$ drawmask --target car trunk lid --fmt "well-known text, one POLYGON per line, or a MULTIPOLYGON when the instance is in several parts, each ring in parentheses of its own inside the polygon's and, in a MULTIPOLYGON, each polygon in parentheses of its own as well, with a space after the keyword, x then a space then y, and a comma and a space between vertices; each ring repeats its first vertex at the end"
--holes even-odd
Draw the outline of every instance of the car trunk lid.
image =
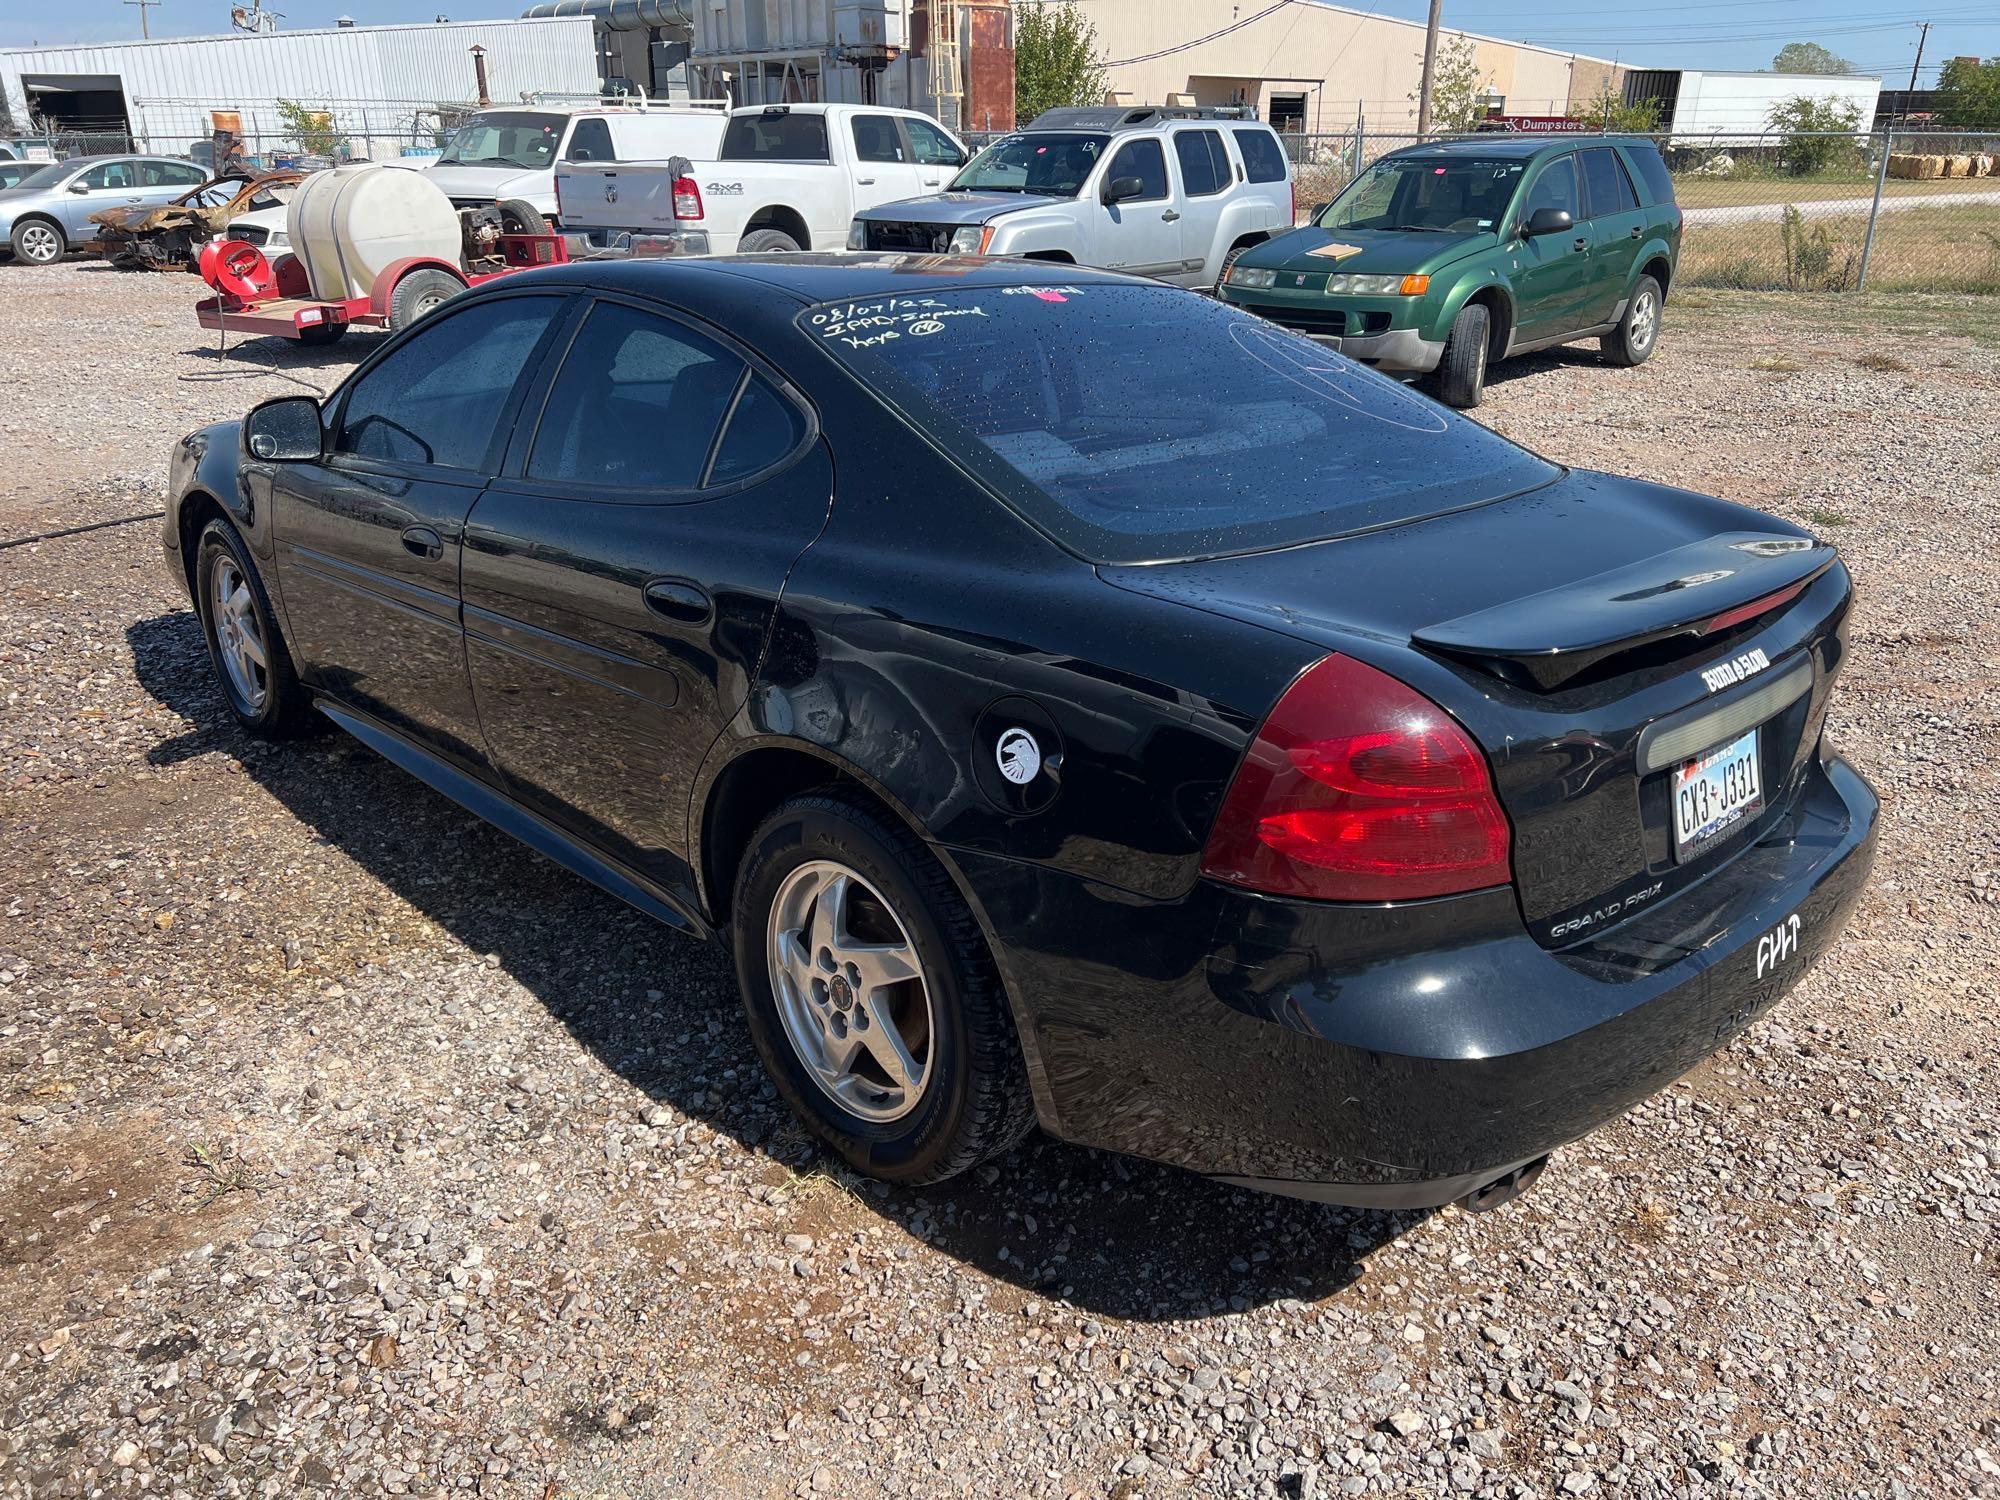
POLYGON ((1099 569, 1108 582, 1262 624, 1377 665, 1445 707, 1482 745, 1513 829, 1513 872, 1525 922, 1551 947, 1597 937, 1623 917, 1667 899, 1727 860, 1791 801, 1808 764, 1839 655, 1850 587, 1831 549, 1784 523, 1710 498, 1574 471, 1535 493, 1333 541, 1200 562, 1099 569), (1754 731, 1762 801, 1698 846, 1676 841, 1673 800, 1680 766, 1754 731))

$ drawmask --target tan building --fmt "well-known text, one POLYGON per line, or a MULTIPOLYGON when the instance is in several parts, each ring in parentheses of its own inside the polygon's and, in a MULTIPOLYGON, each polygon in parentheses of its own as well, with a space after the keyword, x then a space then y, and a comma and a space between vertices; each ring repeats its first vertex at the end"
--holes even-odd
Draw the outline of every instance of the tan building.
MULTIPOLYGON (((1169 93, 1191 93, 1199 104, 1252 104, 1260 117, 1282 128, 1314 133, 1350 130, 1359 110, 1371 131, 1413 130, 1425 32, 1424 25, 1309 0, 1079 0, 1079 8, 1097 29, 1099 55, 1109 60, 1108 85, 1143 102, 1164 102, 1169 93)), ((1606 60, 1447 29, 1439 46, 1463 36, 1474 44, 1491 105, 1508 115, 1557 115, 1622 84, 1623 68, 1606 60)))

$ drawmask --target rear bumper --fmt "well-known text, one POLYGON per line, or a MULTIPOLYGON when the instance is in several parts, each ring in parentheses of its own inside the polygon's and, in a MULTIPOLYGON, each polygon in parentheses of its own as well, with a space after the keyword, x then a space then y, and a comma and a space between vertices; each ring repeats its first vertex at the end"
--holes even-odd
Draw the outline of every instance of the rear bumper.
POLYGON ((1873 863, 1877 799, 1859 774, 1831 755, 1816 763, 1790 813, 1675 901, 1558 953, 1528 938, 1512 890, 1372 908, 1272 900, 1202 881, 1181 901, 1158 903, 1016 861, 952 851, 982 909, 1025 1036, 1043 1124, 1066 1139, 1186 1167, 1223 1180, 1306 1197, 1392 1209, 1447 1203, 1581 1136, 1672 1082, 1775 1005, 1840 933, 1873 863))
POLYGON ((602 229, 568 229, 562 232, 570 260, 642 258, 706 255, 710 253, 710 238, 706 230, 634 231, 602 229))

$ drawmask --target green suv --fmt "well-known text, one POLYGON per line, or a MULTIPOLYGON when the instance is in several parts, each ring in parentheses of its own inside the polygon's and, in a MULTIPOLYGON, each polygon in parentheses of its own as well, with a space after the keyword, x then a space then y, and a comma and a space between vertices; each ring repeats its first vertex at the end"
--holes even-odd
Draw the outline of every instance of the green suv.
POLYGON ((1223 299, 1307 335, 1388 373, 1435 374, 1436 393, 1455 407, 1479 404, 1489 361, 1595 336, 1612 363, 1635 366, 1652 355, 1680 249, 1681 219, 1666 168, 1652 142, 1631 137, 1494 135, 1408 147, 1377 160, 1304 226, 1242 251, 1227 266, 1217 292, 1223 299))

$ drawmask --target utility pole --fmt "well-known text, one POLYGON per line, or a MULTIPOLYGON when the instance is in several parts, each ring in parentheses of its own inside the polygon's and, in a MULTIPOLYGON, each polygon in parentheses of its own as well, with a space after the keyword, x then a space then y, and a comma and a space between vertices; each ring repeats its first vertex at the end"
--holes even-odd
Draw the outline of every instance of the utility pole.
POLYGON ((162 0, 122 0, 126 5, 135 6, 141 10, 142 39, 149 39, 148 8, 160 4, 162 0))
POLYGON ((1429 11, 1420 86, 1417 130, 1420 136, 1429 133, 1431 119, 1432 97, 1441 14, 1442 0, 1430 0, 1429 11))
POLYGON ((1920 36, 1915 60, 1913 64, 1910 80, 1909 88, 1913 93, 1917 88, 1920 65, 1929 27, 1931 23, 1927 21, 1920 24, 1920 36))

